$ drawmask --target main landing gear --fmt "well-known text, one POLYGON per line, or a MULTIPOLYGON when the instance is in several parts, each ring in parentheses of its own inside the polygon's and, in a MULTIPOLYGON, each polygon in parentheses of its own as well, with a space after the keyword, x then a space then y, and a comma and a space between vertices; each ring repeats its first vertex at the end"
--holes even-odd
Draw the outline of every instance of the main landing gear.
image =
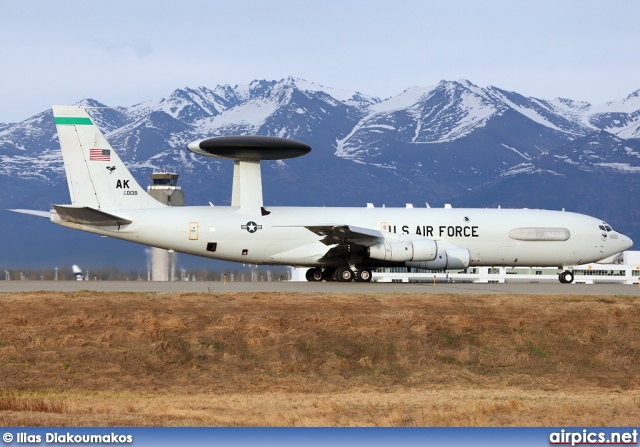
POLYGON ((572 283, 574 280, 574 276, 573 272, 569 271, 565 271, 559 274, 559 279, 560 283, 572 283))
POLYGON ((314 268, 307 270, 306 277, 307 281, 312 282, 318 281, 322 281, 324 278, 323 273, 320 269, 314 268))
POLYGON ((370 269, 364 268, 353 271, 349 266, 343 266, 336 269, 331 268, 327 268, 323 270, 319 268, 312 268, 307 271, 306 275, 306 279, 311 282, 326 280, 327 281, 350 282, 354 280, 358 282, 370 282, 372 279, 372 273, 370 269))

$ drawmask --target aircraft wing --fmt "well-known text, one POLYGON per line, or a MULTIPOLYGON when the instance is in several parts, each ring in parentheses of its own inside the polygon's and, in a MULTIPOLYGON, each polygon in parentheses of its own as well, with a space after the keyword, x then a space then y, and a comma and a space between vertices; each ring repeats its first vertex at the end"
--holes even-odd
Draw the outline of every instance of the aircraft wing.
POLYGON ((9 209, 8 211, 37 216, 37 217, 41 217, 45 218, 50 219, 50 212, 48 211, 33 210, 21 209, 9 209))
POLYGON ((385 240, 381 231, 349 225, 314 225, 312 226, 303 226, 310 231, 320 236, 325 236, 321 241, 326 245, 332 245, 344 242, 351 242, 366 246, 373 245, 385 240))

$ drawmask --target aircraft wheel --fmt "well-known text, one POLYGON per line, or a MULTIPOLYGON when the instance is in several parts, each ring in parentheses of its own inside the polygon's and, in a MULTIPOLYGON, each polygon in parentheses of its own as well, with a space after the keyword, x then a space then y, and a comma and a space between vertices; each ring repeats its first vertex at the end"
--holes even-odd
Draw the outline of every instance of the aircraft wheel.
POLYGON ((347 266, 343 267, 341 267, 336 270, 336 280, 340 282, 349 282, 353 280, 354 278, 354 274, 352 270, 347 266))
POLYGON ((565 273, 567 272, 561 272, 558 277, 560 283, 566 283, 565 277, 565 273))
POLYGON ((573 283, 574 279, 574 275, 573 272, 569 271, 565 271, 564 274, 565 283, 573 283))
POLYGON ((363 269, 359 269, 356 274, 356 281, 361 282, 370 282, 372 279, 372 275, 371 270, 365 268, 363 269))
POLYGON ((573 272, 569 271, 565 271, 559 274, 559 281, 562 283, 572 283, 574 280, 574 276, 573 272))
POLYGON ((328 282, 332 281, 336 281, 335 274, 336 269, 330 268, 328 268, 324 270, 323 273, 324 280, 328 282))
POLYGON ((314 282, 318 282, 323 280, 324 278, 323 273, 320 269, 316 268, 312 268, 307 271, 306 276, 307 281, 314 282))

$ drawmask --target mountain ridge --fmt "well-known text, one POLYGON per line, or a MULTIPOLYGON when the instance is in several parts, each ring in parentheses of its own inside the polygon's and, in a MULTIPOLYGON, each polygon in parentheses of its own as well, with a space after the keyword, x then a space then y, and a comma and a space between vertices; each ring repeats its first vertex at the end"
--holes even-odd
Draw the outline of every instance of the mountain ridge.
MULTIPOLYGON (((572 208, 605 219, 631 236, 640 237, 640 227, 631 208, 636 209, 632 188, 625 198, 594 195, 579 201, 581 190, 566 185, 576 176, 574 183, 606 192, 622 182, 635 188, 640 172, 640 89, 625 98, 599 105, 563 98, 548 100, 528 97, 493 86, 480 87, 467 80, 441 81, 429 87, 410 87, 394 97, 380 99, 355 91, 337 90, 292 76, 278 81, 257 80, 245 85, 177 89, 165 98, 148 100, 129 107, 110 107, 94 99, 85 99, 78 104, 90 107, 93 119, 140 182, 154 170, 178 171, 188 204, 230 204, 232 163, 196 156, 184 148, 190 141, 221 135, 263 135, 298 139, 314 149, 303 158, 263 164, 263 185, 265 205, 362 206, 368 202, 399 206, 409 203, 451 203, 458 205, 491 206, 510 203, 517 207, 572 208), (558 193, 563 187, 577 195, 576 200, 558 193)), ((8 193, 0 198, 1 209, 30 207, 32 203, 69 203, 62 159, 51 111, 43 111, 19 123, 0 124, 0 183, 8 193)), ((20 237, 5 237, 7 260, 32 243, 46 250, 51 223, 3 212, 3 221, 20 237), (32 241, 29 232, 45 235, 32 241)), ((124 250, 141 251, 139 246, 124 250)))

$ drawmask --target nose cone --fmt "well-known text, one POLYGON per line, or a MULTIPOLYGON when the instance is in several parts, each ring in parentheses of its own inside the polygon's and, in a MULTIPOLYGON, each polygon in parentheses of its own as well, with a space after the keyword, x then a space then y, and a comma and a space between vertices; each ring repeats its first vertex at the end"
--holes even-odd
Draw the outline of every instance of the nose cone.
POLYGON ((621 251, 627 250, 633 246, 633 240, 628 237, 624 235, 620 234, 619 237, 619 242, 621 246, 621 251))

